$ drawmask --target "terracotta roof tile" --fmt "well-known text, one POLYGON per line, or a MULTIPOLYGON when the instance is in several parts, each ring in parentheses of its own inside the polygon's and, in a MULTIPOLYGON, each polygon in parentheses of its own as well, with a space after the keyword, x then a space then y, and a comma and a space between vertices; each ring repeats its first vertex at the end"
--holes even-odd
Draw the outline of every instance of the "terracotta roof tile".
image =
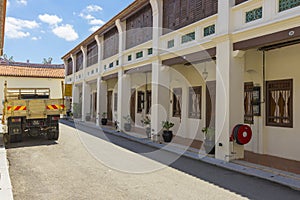
POLYGON ((50 78, 64 78, 65 74, 65 69, 63 68, 56 68, 34 67, 14 66, 4 65, 0 65, 0 76, 6 76, 25 77, 31 77, 50 78))

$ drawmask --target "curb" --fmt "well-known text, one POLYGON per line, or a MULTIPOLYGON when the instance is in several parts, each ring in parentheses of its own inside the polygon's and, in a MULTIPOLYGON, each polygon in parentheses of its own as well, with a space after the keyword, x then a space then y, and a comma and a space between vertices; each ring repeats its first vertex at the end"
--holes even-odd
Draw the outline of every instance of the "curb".
POLYGON ((13 200, 12 186, 9 174, 9 164, 7 160, 7 156, 5 147, 3 141, 3 135, 4 134, 0 133, 0 199, 11 200, 13 200))
POLYGON ((103 132, 107 133, 143 144, 148 145, 148 146, 161 149, 162 148, 166 151, 187 157, 192 159, 197 160, 219 167, 236 172, 246 175, 260 178, 289 187, 296 190, 300 191, 300 178, 292 178, 293 175, 300 177, 296 174, 289 173, 291 176, 286 176, 285 174, 278 172, 280 171, 275 169, 271 171, 270 168, 267 170, 260 169, 237 164, 231 162, 227 162, 203 155, 195 153, 174 147, 167 147, 166 145, 152 142, 151 140, 143 138, 137 138, 133 136, 128 135, 122 132, 117 132, 117 131, 99 127, 95 125, 88 125, 84 122, 74 122, 64 123, 65 120, 61 120, 62 123, 73 127, 77 125, 76 124, 97 130, 103 130, 103 132))

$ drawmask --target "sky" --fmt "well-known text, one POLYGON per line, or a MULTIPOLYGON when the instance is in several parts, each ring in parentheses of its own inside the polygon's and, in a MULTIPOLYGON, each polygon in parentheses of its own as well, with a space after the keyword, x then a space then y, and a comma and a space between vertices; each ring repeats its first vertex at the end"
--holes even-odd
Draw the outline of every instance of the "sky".
POLYGON ((105 23, 135 0, 7 0, 7 7, 5 27, 4 52, 9 58, 12 56, 14 61, 19 62, 25 62, 28 60, 32 63, 43 63, 44 58, 52 57, 52 64, 63 64, 61 58, 105 23))

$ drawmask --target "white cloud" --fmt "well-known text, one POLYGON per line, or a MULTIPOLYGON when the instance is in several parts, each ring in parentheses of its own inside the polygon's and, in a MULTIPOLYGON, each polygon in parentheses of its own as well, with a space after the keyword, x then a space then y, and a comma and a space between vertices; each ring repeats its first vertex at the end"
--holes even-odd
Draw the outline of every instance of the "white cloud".
POLYGON ((83 19, 92 20, 90 19, 95 19, 95 17, 89 14, 86 15, 82 13, 81 12, 79 16, 83 18, 83 19))
POLYGON ((74 30, 72 25, 68 24, 64 25, 63 25, 55 27, 52 31, 54 34, 60 38, 65 39, 67 41, 73 41, 77 39, 78 39, 79 36, 78 35, 75 30, 74 30))
POLYGON ((88 5, 86 8, 87 12, 96 12, 104 10, 103 9, 103 8, 97 5, 88 5))
POLYGON ((95 5, 89 5, 78 15, 82 18, 86 20, 87 20, 88 24, 93 26, 89 29, 92 32, 96 31, 99 27, 99 25, 102 25, 106 23, 103 20, 95 18, 91 13, 94 12, 98 12, 103 10, 103 8, 99 6, 95 5))
POLYGON ((88 22, 90 23, 88 24, 93 25, 103 25, 105 22, 103 20, 99 19, 94 19, 88 22))
POLYGON ((27 0, 17 0, 17 2, 18 4, 27 5, 27 0))
POLYGON ((38 37, 33 37, 30 39, 36 41, 42 39, 40 36, 38 37))
POLYGON ((100 28, 100 26, 92 26, 89 30, 90 32, 94 32, 100 28))
POLYGON ((7 0, 7 1, 6 5, 8 9, 10 6, 10 1, 7 0))
POLYGON ((8 38, 16 38, 16 39, 20 38, 29 37, 30 35, 30 33, 25 29, 31 29, 38 28, 39 26, 39 24, 35 21, 24 20, 11 17, 7 17, 6 19, 5 30, 5 34, 7 37, 8 38))
POLYGON ((40 15, 38 16, 41 21, 45 23, 48 23, 50 25, 56 25, 64 20, 62 20, 62 19, 55 15, 43 14, 45 15, 40 15))

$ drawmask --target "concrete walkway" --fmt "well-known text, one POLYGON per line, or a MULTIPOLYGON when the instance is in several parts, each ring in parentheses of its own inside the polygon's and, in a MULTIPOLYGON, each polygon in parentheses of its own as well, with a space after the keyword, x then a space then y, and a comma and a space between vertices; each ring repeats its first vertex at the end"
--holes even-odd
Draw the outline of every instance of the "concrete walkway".
MULTIPOLYGON (((6 149, 5 148, 3 140, 3 135, 4 134, 0 133, 0 199, 3 200, 12 200, 13 198, 12 187, 9 174, 9 165, 7 161, 6 149)), ((1 127, 0 125, 0 128, 2 131, 1 127)))
MULTIPOLYGON (((79 121, 75 121, 75 125, 85 126, 99 131, 102 130, 107 133, 108 133, 131 140, 136 142, 160 149, 164 148, 163 149, 167 151, 188 157, 197 160, 220 167, 240 173, 264 179, 290 187, 296 190, 300 190, 300 175, 271 168, 264 166, 242 161, 227 162, 210 157, 205 154, 206 153, 198 150, 199 149, 187 148, 178 144, 168 144, 168 145, 156 143, 145 137, 139 134, 132 132, 122 133, 124 132, 118 132, 115 130, 107 128, 102 128, 97 126, 93 123, 79 121)), ((61 120, 61 122, 67 125, 74 126, 74 122, 66 120, 61 120)))

